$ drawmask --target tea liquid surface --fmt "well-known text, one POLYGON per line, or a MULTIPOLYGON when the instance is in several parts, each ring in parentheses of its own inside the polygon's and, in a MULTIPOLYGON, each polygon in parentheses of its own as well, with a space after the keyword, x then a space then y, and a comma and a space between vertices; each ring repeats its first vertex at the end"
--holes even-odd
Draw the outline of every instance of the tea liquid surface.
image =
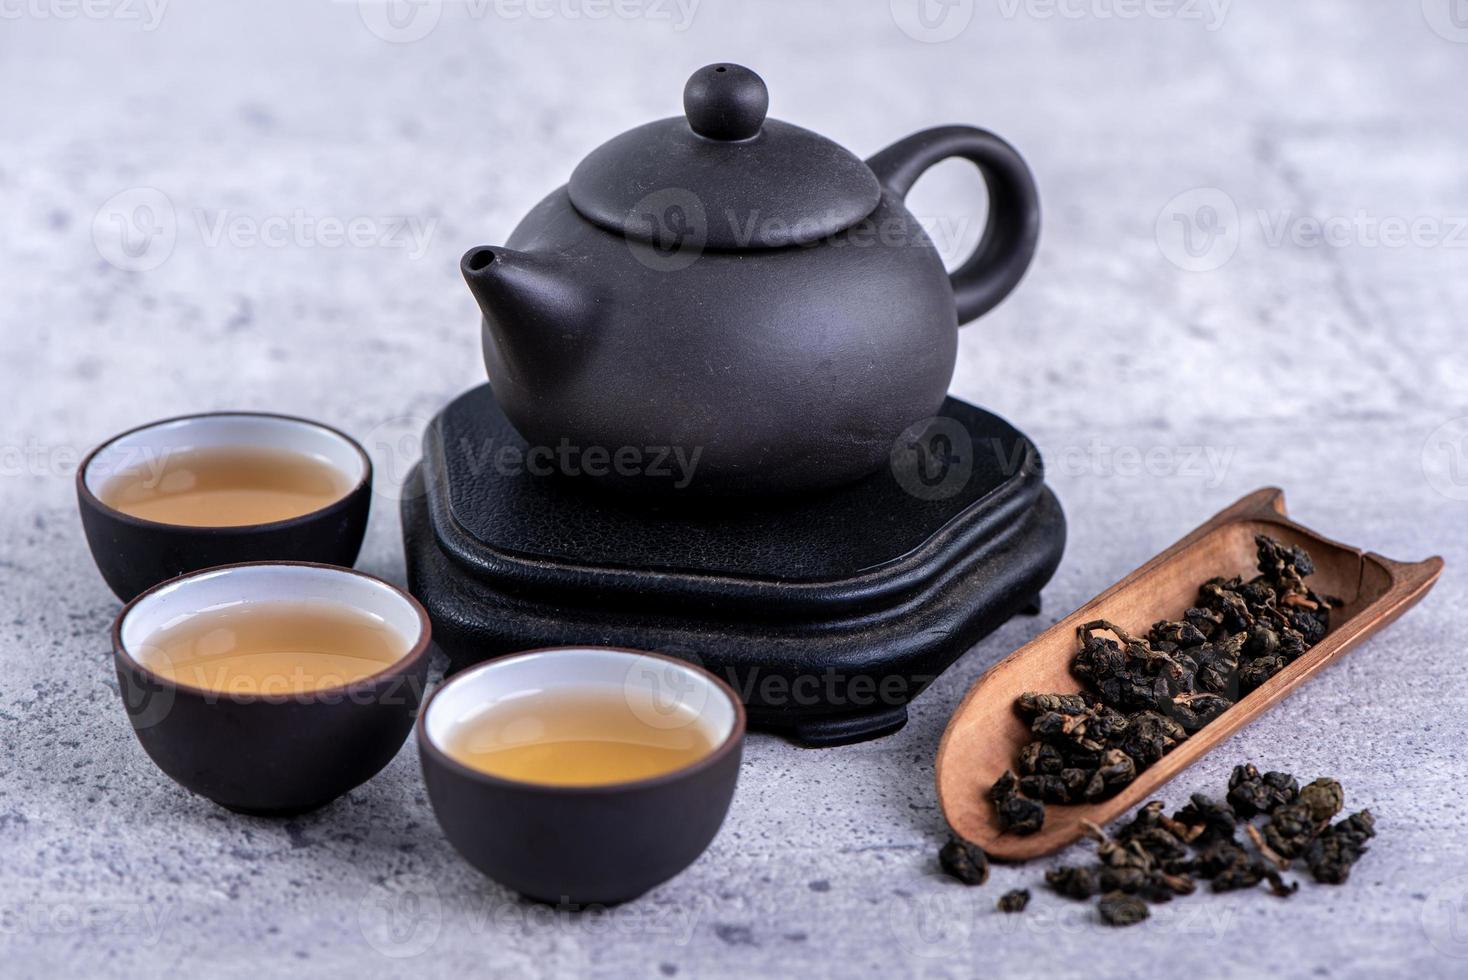
POLYGON ((468 767, 500 777, 524 782, 568 786, 602 785, 650 778, 682 768, 709 754, 715 746, 704 725, 698 724, 692 711, 672 715, 657 711, 638 713, 620 689, 578 691, 534 694, 496 704, 456 724, 443 747, 448 755, 468 767))
POLYGON ((304 601, 271 601, 228 606, 195 613, 152 634, 134 655, 145 667, 180 683, 221 693, 281 695, 302 693, 346 684, 382 671, 409 651, 410 641, 375 616, 339 603, 304 601))
POLYGON ((345 474, 320 459, 290 450, 259 447, 210 447, 165 453, 118 473, 104 485, 99 497, 107 505, 130 516, 172 525, 214 527, 262 524, 297 517, 327 506, 344 497, 351 487, 345 474))

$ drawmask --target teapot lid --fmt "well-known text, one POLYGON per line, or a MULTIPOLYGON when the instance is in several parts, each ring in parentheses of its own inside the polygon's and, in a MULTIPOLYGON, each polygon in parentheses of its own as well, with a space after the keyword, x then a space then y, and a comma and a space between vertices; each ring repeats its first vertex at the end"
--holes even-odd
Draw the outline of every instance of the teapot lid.
POLYGON ((788 123, 765 117, 769 96, 763 80, 751 70, 734 64, 712 64, 694 72, 684 89, 685 116, 663 119, 627 131, 594 150, 574 169, 567 190, 576 210, 599 227, 642 241, 663 245, 671 234, 711 249, 773 248, 812 242, 851 226, 877 208, 882 190, 874 173, 862 160, 829 139, 788 123))

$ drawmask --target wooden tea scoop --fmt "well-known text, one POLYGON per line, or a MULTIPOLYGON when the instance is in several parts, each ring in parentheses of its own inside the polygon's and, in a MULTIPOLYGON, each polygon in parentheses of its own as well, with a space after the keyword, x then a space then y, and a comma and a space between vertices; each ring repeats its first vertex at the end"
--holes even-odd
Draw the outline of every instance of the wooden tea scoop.
POLYGON ((1443 570, 1440 557, 1407 565, 1331 541, 1287 518, 1283 492, 1271 487, 1246 496, 993 667, 970 690, 950 720, 937 753, 936 778, 940 805, 953 831, 997 859, 1019 861, 1051 853, 1082 837, 1084 820, 1101 826, 1154 797, 1162 785, 1357 643, 1390 623, 1424 596, 1443 570), (1306 580, 1317 593, 1342 598, 1344 606, 1332 611, 1330 632, 1310 650, 1149 767, 1120 793, 1100 803, 1066 806, 1047 804, 1043 830, 1027 837, 1001 831, 986 793, 1004 770, 1016 767, 1016 753, 1030 738, 1029 727, 1013 707, 1023 692, 1066 693, 1082 689, 1068 668, 1078 648, 1077 626, 1102 619, 1144 636, 1155 621, 1178 618, 1194 602, 1199 585, 1212 577, 1257 574, 1255 536, 1259 532, 1308 550, 1317 571, 1306 580))

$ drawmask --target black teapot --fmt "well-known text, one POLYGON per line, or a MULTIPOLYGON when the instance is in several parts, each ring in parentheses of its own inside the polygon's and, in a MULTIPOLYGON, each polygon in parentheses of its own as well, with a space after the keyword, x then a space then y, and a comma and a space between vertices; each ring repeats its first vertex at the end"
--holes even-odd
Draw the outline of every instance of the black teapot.
POLYGON ((684 115, 648 123, 602 144, 577 166, 568 182, 531 209, 503 247, 474 247, 462 259, 462 271, 483 312, 483 353, 495 396, 506 415, 530 444, 580 454, 583 471, 634 486, 687 486, 723 493, 790 493, 838 485, 870 474, 885 463, 904 430, 938 411, 955 368, 957 327, 988 312, 1015 287, 1032 259, 1038 237, 1039 207, 1032 175, 1014 148, 992 133, 963 125, 915 132, 864 162, 825 137, 767 116, 768 89, 754 71, 728 63, 697 70, 684 88, 684 115), (951 274, 903 198, 924 170, 949 156, 970 160, 980 169, 990 194, 987 225, 975 253, 951 274), (664 481, 646 465, 668 451, 679 453, 686 469, 664 481))

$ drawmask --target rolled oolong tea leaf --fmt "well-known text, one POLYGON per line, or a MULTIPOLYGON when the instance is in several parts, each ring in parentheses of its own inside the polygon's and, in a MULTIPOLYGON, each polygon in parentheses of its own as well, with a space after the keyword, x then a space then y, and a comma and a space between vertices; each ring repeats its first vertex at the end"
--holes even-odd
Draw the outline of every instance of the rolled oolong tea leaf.
POLYGON ((1258 689, 1289 663, 1283 656, 1266 656, 1249 661, 1240 668, 1238 675, 1238 685, 1241 694, 1246 695, 1258 689))
POLYGON ((1098 903, 1098 910, 1102 921, 1109 925, 1119 927, 1134 925, 1143 921, 1149 917, 1150 911, 1146 902, 1137 896, 1117 891, 1112 891, 1103 896, 1098 903))
POLYGON ((1191 894, 1196 884, 1188 875, 1187 848, 1162 823, 1162 803, 1155 802, 1146 806, 1113 838, 1095 824, 1085 823, 1087 834, 1098 841, 1097 857, 1102 861, 1098 883, 1103 891, 1120 891, 1137 894, 1153 902, 1167 902, 1175 895, 1191 894))
POLYGON ((1020 835, 1028 835, 1038 832, 1043 825, 1045 812, 1043 803, 1025 797, 1020 791, 1019 782, 1013 771, 1007 770, 989 791, 989 799, 995 805, 1001 827, 1006 831, 1020 835))
POLYGON ((968 886, 977 886, 985 883, 989 875, 989 860, 986 853, 980 848, 953 836, 939 851, 939 865, 945 873, 968 886))
POLYGON ((1186 731, 1175 721, 1155 711, 1144 710, 1131 717, 1120 749, 1134 760, 1138 769, 1144 769, 1154 763, 1187 737, 1186 731))
POLYGON ((1287 860, 1292 860, 1302 854, 1320 830, 1320 824, 1312 819, 1310 806, 1302 801, 1278 807, 1263 826, 1262 835, 1270 850, 1287 860))
POLYGON ((1261 775, 1253 764, 1248 763, 1235 767, 1230 778, 1227 799, 1234 812, 1245 819, 1261 814, 1270 814, 1277 808, 1294 802, 1299 792, 1298 784, 1294 777, 1285 773, 1272 771, 1261 775))
POLYGON ((1219 716, 1234 703, 1227 698, 1210 692, 1201 692, 1190 694, 1181 694, 1173 697, 1169 713, 1188 734, 1195 733, 1219 716))
POLYGON ((1220 839, 1233 840, 1237 816, 1227 804, 1201 793, 1193 793, 1188 804, 1173 815, 1172 820, 1183 827, 1197 828, 1197 832, 1192 834, 1190 839, 1204 843, 1220 839))
POLYGON ((1020 790, 1024 796, 1047 803, 1066 804, 1078 802, 1083 798, 1085 789, 1091 775, 1083 770, 1071 768, 1062 770, 1057 774, 1046 774, 1021 777, 1020 782, 1020 790))
POLYGON ((1224 869, 1212 878, 1211 886, 1213 891, 1222 893, 1230 891, 1254 888, 1265 879, 1269 871, 1262 862, 1254 859, 1247 859, 1235 863, 1224 869))
POLYGON ((1039 741, 1033 741, 1026 744, 1019 753, 1020 771, 1026 775, 1048 774, 1053 775, 1059 774, 1065 767, 1065 759, 1059 749, 1052 745, 1039 741))
POLYGON ((999 911, 1010 914, 1022 912, 1028 905, 1031 895, 1029 889, 1014 889, 1001 896, 996 905, 999 911))
POLYGON ((1098 875, 1094 869, 1078 866, 1061 866, 1045 872, 1046 883, 1058 894, 1076 900, 1087 900, 1098 892, 1098 875))
POLYGON ((1135 832, 1119 839, 1128 847, 1136 848, 1147 854, 1155 868, 1167 873, 1180 873, 1191 869, 1188 846, 1165 828, 1158 826, 1135 832))
POLYGON ((1092 705, 1089 699, 1082 694, 1044 694, 1029 692, 1020 695, 1016 702, 1017 706, 1022 713, 1030 718, 1047 713, 1056 713, 1068 715, 1078 715, 1086 713, 1092 705))
POLYGON ((1306 862, 1315 880, 1327 884, 1343 884, 1348 880, 1351 869, 1367 849, 1365 842, 1375 836, 1375 822, 1370 810, 1362 810, 1329 827, 1313 840, 1306 852, 1306 862))
POLYGON ((1311 819, 1318 823, 1328 821, 1341 811, 1344 801, 1344 793, 1341 785, 1338 781, 1328 778, 1319 778, 1299 790, 1298 802, 1309 809, 1311 819))
POLYGON ((1085 791, 1086 801, 1091 802, 1108 797, 1134 780, 1137 773, 1137 766, 1133 759, 1120 750, 1110 749, 1103 753, 1096 770, 1085 791))
POLYGON ((1193 873, 1204 879, 1214 879, 1228 872, 1237 866, 1249 863, 1250 859, 1248 852, 1232 837, 1225 839, 1216 839, 1201 846, 1198 851, 1193 863, 1193 873))

